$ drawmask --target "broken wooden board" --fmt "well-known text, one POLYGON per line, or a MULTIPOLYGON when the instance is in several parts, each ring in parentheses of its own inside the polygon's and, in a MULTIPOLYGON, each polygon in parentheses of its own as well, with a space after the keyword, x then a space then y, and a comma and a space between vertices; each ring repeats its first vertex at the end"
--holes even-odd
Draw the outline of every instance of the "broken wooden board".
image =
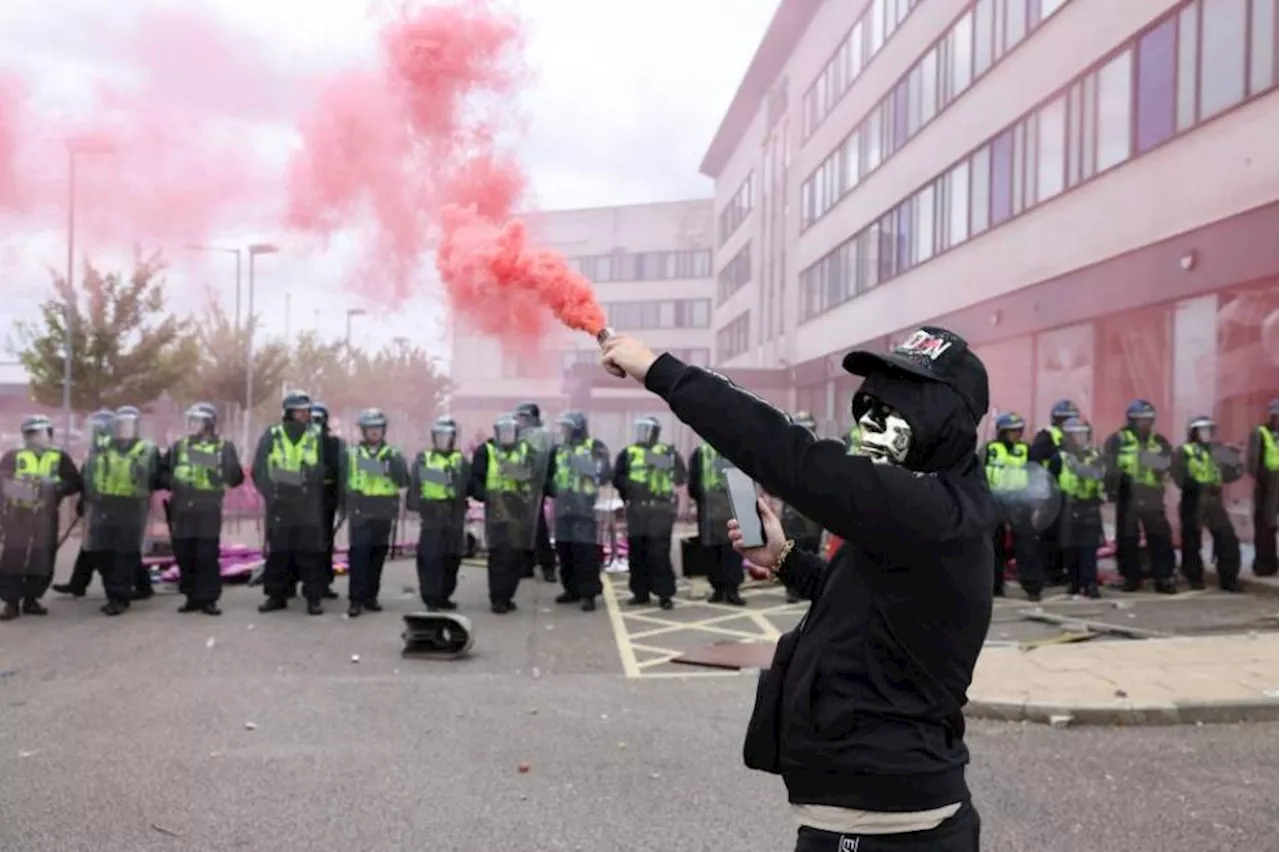
POLYGON ((671 660, 674 663, 732 670, 751 669, 766 669, 771 665, 777 642, 744 642, 724 641, 693 650, 671 660))

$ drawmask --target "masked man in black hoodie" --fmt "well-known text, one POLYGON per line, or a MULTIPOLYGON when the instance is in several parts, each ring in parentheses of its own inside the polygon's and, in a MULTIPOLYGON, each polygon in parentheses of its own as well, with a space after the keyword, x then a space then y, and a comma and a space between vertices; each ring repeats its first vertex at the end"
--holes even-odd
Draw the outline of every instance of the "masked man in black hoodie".
POLYGON ((866 378, 852 405, 862 445, 852 456, 839 441, 821 440, 764 401, 713 373, 652 352, 632 337, 616 336, 603 345, 603 363, 610 373, 634 377, 667 402, 674 414, 761 486, 845 541, 829 563, 783 539, 780 523, 763 501, 758 505, 767 533, 764 547, 744 550, 734 521, 730 535, 747 557, 813 601, 806 619, 780 640, 770 670, 762 675, 743 750, 747 766, 783 776, 799 825, 796 852, 885 852, 907 848, 945 852, 972 852, 979 848, 979 820, 964 777, 968 757, 961 710, 992 614, 992 539, 999 515, 975 453, 978 421, 989 405, 987 371, 962 338, 944 329, 924 326, 887 354, 854 351, 844 358, 845 370, 866 378))

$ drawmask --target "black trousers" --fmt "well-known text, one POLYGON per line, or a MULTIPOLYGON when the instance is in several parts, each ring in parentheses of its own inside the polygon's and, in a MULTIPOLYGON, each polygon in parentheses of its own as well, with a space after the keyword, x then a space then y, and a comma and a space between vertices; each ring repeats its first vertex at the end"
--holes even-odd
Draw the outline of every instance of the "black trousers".
POLYGON ((703 545, 708 554, 709 581, 713 591, 726 592, 736 592, 742 585, 744 578, 742 556, 734 550, 732 546, 726 543, 715 545, 703 545))
POLYGON ((416 555, 416 568, 420 594, 423 602, 427 607, 438 606, 450 602, 456 590, 458 575, 462 557, 460 553, 450 552, 457 548, 444 545, 446 532, 424 526, 420 532, 416 555))
POLYGON ((489 597, 492 604, 505 604, 513 601, 524 569, 533 562, 534 554, 530 551, 518 550, 502 547, 489 549, 487 557, 487 573, 489 597))
POLYGON ((380 592, 383 568, 390 548, 392 520, 380 518, 357 518, 349 520, 349 558, 348 562, 349 578, 349 600, 354 603, 376 601, 380 592))
POLYGON ((1163 506, 1142 506, 1134 504, 1132 500, 1120 500, 1116 506, 1116 526, 1117 530, 1116 553, 1117 566, 1126 583, 1131 586, 1141 584, 1143 577, 1139 528, 1145 533, 1146 543, 1153 579, 1158 583, 1174 582, 1175 558, 1172 541, 1172 530, 1163 506))
POLYGON ((179 568, 179 590, 191 603, 201 605, 215 603, 219 600, 222 592, 222 580, 220 570, 220 542, 219 538, 199 537, 174 538, 173 545, 174 555, 179 568))
POLYGON ((1069 586, 1074 593, 1097 585, 1098 581, 1097 562, 1097 545, 1091 544, 1087 546, 1071 546, 1063 549, 1064 564, 1067 570, 1069 586))
MULTIPOLYGON (((1039 555, 1045 582, 1049 585, 1059 585, 1068 579, 1068 570, 1065 563, 1065 553, 1060 541, 1060 523, 1053 523, 1038 536, 1039 555)), ((1058 516, 1065 510, 1065 502, 1059 493, 1057 497, 1058 503, 1058 516)))
POLYGON ((264 592, 269 599, 286 600, 297 581, 302 583, 302 596, 309 602, 319 602, 328 586, 325 559, 325 540, 323 527, 274 523, 268 527, 268 552, 264 567, 263 582, 264 592))
POLYGON ((1201 550, 1203 539, 1203 528, 1207 527, 1212 537, 1214 556, 1221 588, 1233 587, 1238 579, 1241 566, 1240 542, 1221 499, 1206 501, 1202 508, 1196 500, 1185 501, 1179 504, 1181 551, 1181 570, 1187 581, 1197 586, 1204 583, 1204 568, 1201 550))
POLYGON ((1033 529, 1023 521, 1014 521, 1008 525, 1009 535, 1003 525, 997 528, 994 540, 995 561, 994 565, 993 588, 998 592, 1003 592, 1005 565, 1011 555, 1018 567, 1019 584, 1027 594, 1039 594, 1044 590, 1045 582, 1040 556, 1040 542, 1033 529))
POLYGON ((326 588, 332 587, 335 577, 334 561, 335 539, 335 524, 338 501, 336 491, 331 493, 326 491, 322 499, 322 522, 325 533, 325 557, 324 564, 326 588))
POLYGON ((924 831, 890 835, 840 834, 823 831, 806 826, 799 827, 795 852, 979 852, 981 823, 978 813, 969 803, 965 803, 955 815, 935 828, 924 831))
POLYGON ((602 594, 601 572, 603 559, 602 548, 595 543, 563 541, 557 540, 555 545, 560 567, 560 580, 566 593, 584 599, 595 598, 602 594))
POLYGON ((0 551, 0 601, 10 604, 36 601, 46 593, 52 581, 57 542, 56 518, 51 529, 47 522, 6 524, 3 547, 0 551))
POLYGON ((1280 570, 1280 560, 1277 553, 1277 516, 1266 514, 1266 508, 1271 502, 1263 487, 1255 488, 1253 504, 1253 520, 1255 555, 1253 566, 1254 576, 1275 576, 1280 570))
POLYGON ((556 568, 556 550, 552 547, 549 528, 545 514, 540 508, 538 513, 535 546, 536 564, 541 570, 545 578, 554 579, 556 568))
POLYGON ((652 593, 661 600, 673 597, 675 593, 675 576, 671 556, 672 539, 670 533, 664 536, 628 536, 629 559, 629 587, 633 596, 641 600, 647 600, 652 593))

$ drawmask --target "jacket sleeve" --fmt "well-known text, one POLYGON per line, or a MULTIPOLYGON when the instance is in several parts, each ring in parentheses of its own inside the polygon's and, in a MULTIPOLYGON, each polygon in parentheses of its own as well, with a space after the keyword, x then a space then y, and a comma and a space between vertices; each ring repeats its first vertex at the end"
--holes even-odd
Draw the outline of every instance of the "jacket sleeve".
POLYGON ((222 447, 222 474, 225 487, 231 490, 240 486, 245 482, 244 471, 239 458, 237 449, 234 443, 230 441, 225 441, 222 447))
POLYGON ((1104 485, 1109 501, 1114 502, 1119 499, 1120 488, 1124 483, 1125 475, 1120 468, 1118 460, 1121 444, 1120 434, 1116 432, 1109 436, 1103 446, 1102 454, 1105 470, 1104 485))
POLYGON ((254 486, 263 497, 269 499, 272 495, 271 484, 268 461, 272 446, 272 437, 270 429, 266 429, 261 435, 255 451, 251 472, 254 486))
POLYGON ((1255 479, 1260 478, 1263 474, 1262 429, 1267 427, 1256 427, 1250 434, 1246 445, 1245 470, 1247 474, 1255 479))
POLYGON ((592 454, 597 466, 596 484, 599 488, 609 482, 612 470, 610 457, 608 447, 602 442, 593 438, 592 454))
POLYGON ((1173 454, 1171 459, 1170 478, 1175 485, 1183 492, 1194 491, 1196 483, 1190 478, 1185 449, 1180 447, 1173 454))
POLYGON ((405 456, 398 450, 393 450, 392 456, 390 460, 390 469, 389 474, 399 488, 407 488, 410 482, 409 468, 405 456))
POLYGON ((348 493, 348 484, 350 472, 350 463, 349 454, 344 447, 342 452, 337 456, 335 478, 336 487, 333 493, 336 497, 337 513, 345 516, 348 493))
POLYGON ((147 454, 150 468, 148 486, 150 490, 153 492, 167 488, 161 462, 162 456, 162 452, 158 445, 151 444, 147 454))
POLYGON ((486 449, 487 445, 482 443, 473 454, 467 488, 468 494, 471 498, 481 502, 485 501, 485 490, 484 485, 487 478, 488 456, 486 449))
POLYGON ((1057 448, 1053 442, 1052 437, 1047 429, 1042 429, 1036 433, 1029 447, 1028 454, 1028 462, 1043 463, 1053 458, 1057 453, 1057 448))
POLYGON ((545 478, 544 496, 555 498, 557 489, 555 483, 558 465, 557 457, 557 453, 554 449, 548 456, 547 466, 545 478))
POLYGON ((83 481, 80 473, 71 457, 63 451, 60 455, 58 473, 59 479, 58 498, 62 499, 80 493, 83 489, 83 481))
POLYGON ((948 474, 923 475, 894 466, 873 464, 869 458, 849 455, 840 440, 817 440, 807 428, 792 424, 786 415, 763 400, 710 371, 686 365, 667 353, 654 362, 646 378, 646 387, 666 401, 676 416, 751 478, 805 516, 844 539, 857 538, 860 530, 886 526, 924 540, 940 542, 971 533, 970 518, 990 516, 989 507, 977 507, 973 495, 948 474))
POLYGON ((161 490, 173 490, 173 474, 174 460, 176 456, 176 442, 160 454, 157 466, 159 483, 158 488, 161 490))
POLYGON ((703 499, 702 478, 701 474, 702 468, 702 459, 703 449, 701 445, 692 450, 689 458, 688 471, 687 490, 690 498, 699 503, 703 499))
POLYGON ((405 508, 409 511, 419 511, 421 507, 421 494, 422 472, 424 465, 425 452, 417 454, 409 468, 409 477, 405 501, 405 508))
POLYGON ((628 498, 629 455, 625 449, 618 453, 613 468, 612 482, 620 498, 626 502, 628 498))
POLYGON ((817 599, 821 591, 828 566, 827 562, 816 554, 801 550, 793 549, 779 568, 778 574, 788 587, 794 590, 803 598, 812 601, 817 599))
POLYGON ((677 452, 673 452, 674 464, 674 468, 672 478, 673 486, 677 487, 686 486, 688 482, 688 469, 682 456, 677 452))

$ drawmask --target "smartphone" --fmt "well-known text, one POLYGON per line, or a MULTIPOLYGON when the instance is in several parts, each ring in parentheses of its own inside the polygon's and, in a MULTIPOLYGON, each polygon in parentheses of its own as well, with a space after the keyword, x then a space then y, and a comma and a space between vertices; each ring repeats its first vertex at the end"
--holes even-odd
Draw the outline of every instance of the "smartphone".
POLYGON ((756 484, 744 473, 735 467, 731 467, 724 470, 733 512, 733 516, 738 522, 742 537, 742 546, 749 548, 762 547, 765 543, 765 535, 757 501, 757 493, 756 484))

